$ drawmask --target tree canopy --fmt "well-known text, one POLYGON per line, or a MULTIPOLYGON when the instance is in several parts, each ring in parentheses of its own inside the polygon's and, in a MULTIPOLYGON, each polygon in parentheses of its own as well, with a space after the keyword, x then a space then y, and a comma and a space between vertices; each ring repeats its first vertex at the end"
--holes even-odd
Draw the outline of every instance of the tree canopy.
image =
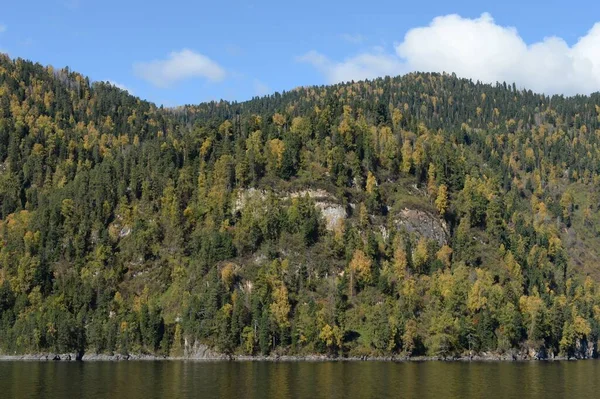
POLYGON ((107 83, 93 82, 80 74, 2 55, 0 59, 0 352, 78 351, 182 355, 186 342, 202 342, 225 353, 254 355, 268 353, 351 355, 427 354, 445 356, 472 351, 505 351, 528 348, 577 357, 584 343, 595 348, 600 332, 599 206, 600 160, 600 95, 568 97, 536 94, 505 83, 490 85, 441 74, 420 73, 326 86, 304 87, 240 103, 220 101, 167 109, 139 99, 107 83))

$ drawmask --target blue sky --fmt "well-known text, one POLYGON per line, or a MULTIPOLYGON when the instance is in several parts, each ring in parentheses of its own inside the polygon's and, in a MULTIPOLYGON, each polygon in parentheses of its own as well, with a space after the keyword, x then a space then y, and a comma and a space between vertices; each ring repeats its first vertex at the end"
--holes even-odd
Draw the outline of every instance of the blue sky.
POLYGON ((333 83, 337 81, 403 73, 413 70, 442 70, 481 80, 516 80, 519 85, 550 93, 583 93, 600 90, 600 24, 593 28, 600 19, 600 6, 594 1, 513 1, 391 1, 232 1, 222 2, 111 0, 31 0, 6 2, 0 11, 0 49, 15 57, 21 57, 57 67, 67 66, 96 80, 110 80, 143 98, 170 106, 216 99, 239 100, 305 85, 333 83))

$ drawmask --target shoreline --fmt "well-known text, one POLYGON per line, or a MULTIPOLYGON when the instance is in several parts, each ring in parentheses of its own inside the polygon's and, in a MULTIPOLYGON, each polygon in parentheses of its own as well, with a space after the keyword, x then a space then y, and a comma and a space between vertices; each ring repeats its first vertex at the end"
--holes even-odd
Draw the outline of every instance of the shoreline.
POLYGON ((516 355, 506 354, 482 354, 470 356, 455 356, 443 358, 436 356, 417 356, 413 357, 401 356, 371 356, 349 357, 336 357, 324 355, 292 355, 270 356, 225 355, 200 357, 188 356, 176 357, 141 354, 131 354, 127 355, 115 354, 85 354, 79 359, 75 353, 58 354, 54 353, 40 353, 38 354, 6 355, 0 355, 0 361, 5 362, 13 361, 38 362, 112 362, 135 361, 178 361, 201 362, 333 362, 391 362, 395 363, 422 362, 532 362, 539 361, 543 362, 585 360, 595 360, 596 358, 590 357, 582 358, 558 356, 543 358, 538 358, 520 354, 516 355))

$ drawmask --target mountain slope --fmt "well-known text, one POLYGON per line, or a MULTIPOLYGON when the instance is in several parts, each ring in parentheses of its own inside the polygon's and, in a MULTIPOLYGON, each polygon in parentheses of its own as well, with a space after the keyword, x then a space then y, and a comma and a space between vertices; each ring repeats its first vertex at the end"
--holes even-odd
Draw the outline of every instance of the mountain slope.
POLYGON ((241 103, 215 102, 162 110, 104 83, 93 83, 79 74, 2 56, 0 64, 0 350, 7 353, 53 351, 186 354, 196 342, 233 354, 275 353, 348 355, 427 354, 446 356, 470 351, 508 351, 528 349, 541 353, 587 356, 595 351, 600 323, 598 213, 600 96, 564 98, 539 95, 502 84, 491 86, 439 74, 417 74, 330 86, 302 88, 241 103))

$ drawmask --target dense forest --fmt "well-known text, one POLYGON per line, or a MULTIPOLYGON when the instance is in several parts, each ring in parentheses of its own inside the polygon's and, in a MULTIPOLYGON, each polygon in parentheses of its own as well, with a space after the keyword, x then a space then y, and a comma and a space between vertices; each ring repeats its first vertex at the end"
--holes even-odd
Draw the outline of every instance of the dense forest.
POLYGON ((512 83, 484 84, 445 74, 414 73, 399 77, 297 89, 240 103, 220 101, 167 109, 139 99, 107 83, 93 82, 78 73, 0 55, 0 353, 144 353, 183 357, 196 342, 230 355, 447 356, 484 352, 507 353, 514 351, 570 356, 594 356, 600 334, 600 95, 569 97, 541 95, 518 89, 512 83))

